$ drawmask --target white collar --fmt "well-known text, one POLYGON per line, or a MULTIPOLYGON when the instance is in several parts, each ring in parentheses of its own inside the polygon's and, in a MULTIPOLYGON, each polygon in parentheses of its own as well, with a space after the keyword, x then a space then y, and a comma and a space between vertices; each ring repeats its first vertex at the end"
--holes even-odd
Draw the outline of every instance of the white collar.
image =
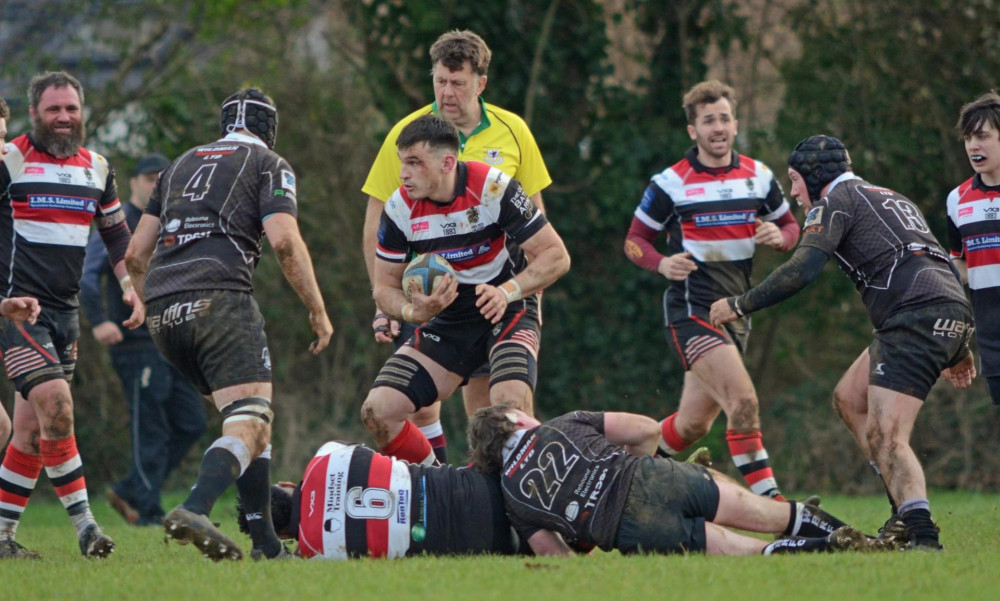
POLYGON ((826 195, 828 196, 839 183, 853 179, 862 179, 852 171, 848 171, 843 173, 832 181, 829 185, 826 195))
POLYGON ((503 464, 506 464, 514 450, 520 443, 524 435, 527 431, 526 429, 522 429, 516 431, 509 436, 502 449, 502 454, 503 464))
POLYGON ((241 142, 259 145, 266 148, 266 144, 261 140, 255 136, 248 134, 235 132, 225 135, 221 140, 236 142, 241 142))

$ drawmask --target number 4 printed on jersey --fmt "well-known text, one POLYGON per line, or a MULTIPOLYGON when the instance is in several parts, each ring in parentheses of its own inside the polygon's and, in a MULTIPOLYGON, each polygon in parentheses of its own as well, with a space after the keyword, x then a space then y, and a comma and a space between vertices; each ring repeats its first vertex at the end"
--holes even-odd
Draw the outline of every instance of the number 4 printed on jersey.
POLYGON ((208 163, 200 166, 185 186, 182 195, 192 202, 201 201, 208 194, 211 184, 211 180, 218 163, 208 163))

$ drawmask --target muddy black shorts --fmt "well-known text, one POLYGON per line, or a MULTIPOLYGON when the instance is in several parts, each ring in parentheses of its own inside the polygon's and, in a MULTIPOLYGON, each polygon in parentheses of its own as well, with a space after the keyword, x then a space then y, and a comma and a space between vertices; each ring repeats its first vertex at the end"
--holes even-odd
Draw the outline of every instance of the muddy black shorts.
POLYGON ((875 339, 869 347, 869 384, 885 388, 924 400, 943 369, 952 365, 965 356, 974 327, 970 309, 959 303, 943 303, 903 311, 890 316, 880 328, 874 331, 875 339))
POLYGON ((204 395, 231 386, 254 382, 270 382, 272 377, 271 363, 264 327, 264 320, 252 294, 226 290, 184 292, 158 298, 148 303, 146 324, 153 339, 169 362, 173 365, 204 395))
POLYGON ((537 322, 537 300, 533 296, 510 305, 499 323, 493 324, 482 318, 460 321, 434 318, 416 328, 412 336, 404 343, 416 349, 449 371, 467 379, 485 363, 489 364, 489 355, 494 347, 505 342, 517 342, 528 348, 536 357, 539 345, 539 328, 537 322))
POLYGON ((24 322, 19 324, 7 319, 0 319, 0 347, 7 375, 23 398, 27 399, 31 389, 39 384, 56 379, 72 380, 77 358, 77 344, 80 332, 78 311, 58 311, 43 307, 35 325, 24 322))
POLYGON ((661 458, 645 457, 640 460, 634 475, 618 531, 615 546, 621 553, 663 553, 704 552, 707 544, 705 523, 714 519, 720 502, 718 486, 704 467, 661 458))

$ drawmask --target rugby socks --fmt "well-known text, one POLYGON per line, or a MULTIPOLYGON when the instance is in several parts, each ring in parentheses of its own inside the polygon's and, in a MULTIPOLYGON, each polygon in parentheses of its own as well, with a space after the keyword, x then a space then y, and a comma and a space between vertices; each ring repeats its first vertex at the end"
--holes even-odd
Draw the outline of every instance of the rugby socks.
POLYGON ((74 435, 68 438, 56 440, 39 440, 39 447, 43 464, 46 472, 62 504, 71 518, 79 536, 89 524, 96 523, 90 508, 88 495, 80 457, 74 435))
POLYGON ((819 508, 794 501, 788 501, 790 508, 790 515, 788 524, 783 534, 787 536, 818 537, 824 537, 832 533, 838 528, 847 524, 819 508))
POLYGON ((438 462, 443 465, 448 463, 447 452, 447 442, 440 419, 429 425, 419 427, 419 429, 428 440, 432 448, 434 454, 438 462))
POLYGON ((42 457, 38 455, 33 455, 22 452, 11 443, 7 446, 6 453, 0 469, 0 540, 7 539, 13 539, 20 519, 25 509, 43 466, 42 457))
POLYGON ((409 421, 404 421, 403 428, 397 436, 385 446, 379 449, 382 454, 412 463, 416 465, 436 465, 437 461, 430 443, 420 430, 409 421))
POLYGON ((275 532, 272 520, 270 492, 270 468, 272 447, 269 443, 264 452, 252 461, 242 475, 235 481, 254 549, 260 549, 266 557, 272 558, 278 555, 282 549, 281 543, 275 532))
POLYGON ((906 527, 906 535, 910 545, 925 547, 940 548, 938 527, 933 522, 929 508, 929 501, 923 498, 907 500, 899 506, 899 515, 906 527))
POLYGON ((235 436, 223 436, 215 441, 204 454, 199 471, 197 480, 188 497, 183 504, 184 508, 207 517, 218 498, 245 472, 250 463, 250 453, 243 441, 235 436))
POLYGON ((753 492, 758 495, 765 496, 781 501, 788 500, 781 494, 769 463, 769 456, 762 443, 762 434, 758 428, 749 432, 742 433, 731 430, 726 430, 726 438, 734 463, 753 492))
POLYGON ((675 412, 660 422, 660 427, 661 435, 658 443, 657 454, 662 457, 672 457, 689 447, 691 443, 683 440, 678 433, 675 426, 675 420, 678 414, 675 412))

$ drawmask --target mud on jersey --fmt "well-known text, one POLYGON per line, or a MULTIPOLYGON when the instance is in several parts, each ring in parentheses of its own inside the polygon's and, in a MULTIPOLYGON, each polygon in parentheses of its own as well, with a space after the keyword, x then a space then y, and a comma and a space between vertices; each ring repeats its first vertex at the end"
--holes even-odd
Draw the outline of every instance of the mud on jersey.
POLYGON ((459 285, 459 297, 438 315, 457 319, 482 317, 476 305, 475 285, 481 283, 498 285, 523 270, 527 263, 519 248, 510 249, 506 243, 508 237, 518 244, 532 237, 549 222, 526 195, 518 182, 497 169, 479 162, 458 162, 456 194, 453 200, 445 204, 411 198, 402 187, 387 200, 380 223, 376 253, 379 258, 396 263, 406 262, 416 254, 436 252, 450 262, 456 272, 459 285))
POLYGON ((836 258, 839 266, 854 282, 868 310, 872 322, 878 329, 888 317, 901 310, 951 301, 966 304, 965 294, 945 252, 931 232, 919 208, 911 201, 895 191, 869 183, 851 173, 846 173, 833 182, 827 196, 816 203, 806 217, 800 244, 817 248, 836 258))
POLYGON ((384 456, 362 446, 330 442, 321 447, 306 469, 300 490, 298 541, 301 555, 308 558, 342 559, 366 557, 396 558, 424 553, 439 554, 510 554, 517 550, 516 541, 504 512, 502 497, 496 477, 469 470, 450 467, 431 468, 413 465, 384 456))
POLYGON ((78 307, 77 295, 91 223, 97 214, 108 216, 121 210, 112 169, 103 156, 82 148, 72 157, 60 160, 36 148, 27 134, 13 139, 7 146, 8 153, 0 164, 0 289, 4 296, 24 295, 36 297, 46 307, 68 312, 78 307))
POLYGON ((145 293, 147 300, 178 292, 209 289, 252 292, 252 274, 260 257, 264 219, 275 213, 297 214, 295 173, 286 161, 253 136, 230 134, 216 142, 188 150, 161 174, 145 212, 160 219, 160 228, 158 240, 147 274, 145 293))
POLYGON ((707 318, 709 305, 719 298, 741 295, 749 289, 753 255, 755 250, 756 220, 775 221, 791 210, 771 169, 762 163, 746 156, 735 153, 731 165, 723 169, 705 167, 698 161, 696 148, 687 151, 684 159, 654 176, 634 214, 643 223, 654 230, 667 232, 669 255, 687 251, 699 268, 682 281, 672 281, 666 295, 667 321, 693 316, 707 318))
POLYGON ((577 411, 549 421, 525 433, 505 457, 501 485, 511 523, 525 541, 537 530, 544 529, 558 532, 568 541, 585 545, 596 545, 605 550, 613 549, 624 506, 639 459, 604 438, 604 412, 577 411))

